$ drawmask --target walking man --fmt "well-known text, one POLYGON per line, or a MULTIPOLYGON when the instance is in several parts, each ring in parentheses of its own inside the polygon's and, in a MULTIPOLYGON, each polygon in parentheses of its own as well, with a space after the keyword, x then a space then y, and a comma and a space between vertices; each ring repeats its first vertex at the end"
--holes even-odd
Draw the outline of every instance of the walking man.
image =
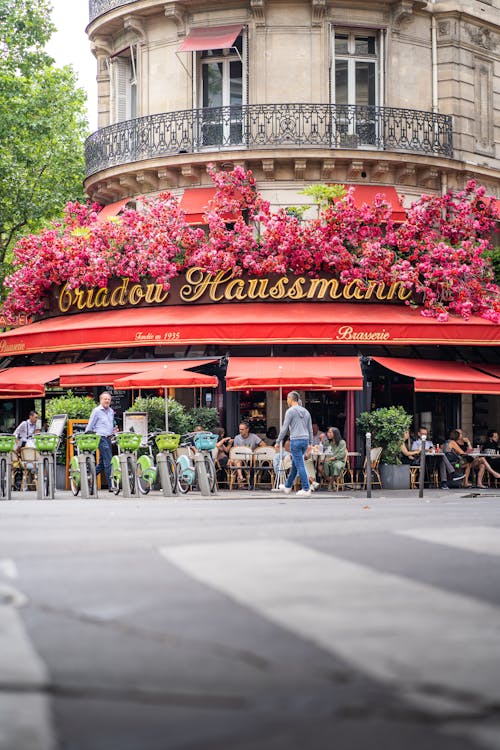
POLYGON ((311 495, 310 485, 304 461, 304 455, 309 454, 311 450, 313 438, 311 417, 309 413, 300 403, 299 394, 295 391, 291 391, 287 396, 288 407, 282 427, 276 441, 276 445, 281 445, 288 431, 290 432, 290 451, 292 458, 292 466, 285 484, 278 487, 287 495, 291 492, 298 472, 303 488, 297 492, 297 496, 307 497, 311 495))
POLYGON ((109 392, 102 392, 99 398, 100 403, 93 410, 90 416, 85 432, 92 432, 100 435, 99 447, 100 459, 96 469, 96 475, 104 471, 109 491, 112 491, 111 460, 112 456, 111 437, 115 431, 114 422, 114 411, 111 407, 111 402, 112 398, 109 392))

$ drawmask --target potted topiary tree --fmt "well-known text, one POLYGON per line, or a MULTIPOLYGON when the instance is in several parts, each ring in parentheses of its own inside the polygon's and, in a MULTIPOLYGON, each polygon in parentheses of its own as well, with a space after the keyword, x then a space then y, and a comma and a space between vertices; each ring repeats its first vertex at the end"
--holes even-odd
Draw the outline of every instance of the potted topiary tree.
POLYGON ((406 412, 402 406, 381 407, 372 412, 362 412, 356 420, 358 430, 364 437, 367 432, 371 433, 372 447, 382 447, 380 470, 383 487, 387 489, 410 489, 410 466, 401 462, 401 446, 404 438, 404 434, 410 427, 412 420, 412 416, 406 412))

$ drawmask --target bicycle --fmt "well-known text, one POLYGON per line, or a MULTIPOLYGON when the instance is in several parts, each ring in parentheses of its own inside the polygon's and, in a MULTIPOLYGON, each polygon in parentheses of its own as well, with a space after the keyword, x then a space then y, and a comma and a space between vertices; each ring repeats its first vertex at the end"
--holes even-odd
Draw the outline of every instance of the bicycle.
POLYGON ((176 462, 178 475, 177 484, 180 493, 185 494, 193 487, 197 478, 200 491, 204 494, 213 494, 216 490, 216 468, 212 453, 218 440, 218 436, 209 432, 199 432, 185 435, 189 440, 181 443, 181 447, 188 448, 187 452, 179 455, 176 462), (195 457, 195 453, 192 446, 193 442, 196 449, 202 454, 206 477, 206 486, 202 486, 205 484, 205 478, 201 473, 196 471, 195 457))
POLYGON ((140 446, 142 439, 142 435, 134 432, 120 432, 115 435, 113 440, 118 446, 118 455, 112 456, 111 466, 112 480, 112 490, 116 496, 119 494, 120 490, 124 489, 122 463, 126 464, 128 487, 128 491, 131 496, 135 494, 137 479, 137 462, 135 453, 140 446), (122 460, 125 456, 125 461, 122 460))
POLYGON ((55 482, 55 454, 58 445, 59 439, 58 435, 47 433, 41 433, 34 436, 35 447, 40 455, 38 463, 38 472, 37 495, 39 499, 50 499, 54 498, 55 482))
POLYGON ((148 454, 139 456, 137 460, 137 484, 140 493, 146 495, 161 477, 159 465, 155 461, 152 448, 152 440, 154 439, 159 451, 165 454, 165 459, 171 488, 175 493, 177 489, 177 468, 176 463, 172 454, 178 447, 180 439, 180 435, 170 432, 162 433, 150 433, 148 436, 148 454))
POLYGON ((68 438, 76 448, 76 454, 71 459, 69 467, 69 475, 70 487, 73 495, 77 496, 82 488, 82 496, 87 497, 92 497, 97 495, 96 489, 97 485, 95 460, 94 453, 98 449, 101 436, 95 433, 79 433, 68 438), (82 462, 80 457, 83 453, 85 457, 84 463, 85 469, 82 479, 81 464, 82 462))
POLYGON ((10 500, 11 496, 11 466, 10 453, 14 450, 16 442, 15 436, 11 434, 0 434, 0 499, 10 500))

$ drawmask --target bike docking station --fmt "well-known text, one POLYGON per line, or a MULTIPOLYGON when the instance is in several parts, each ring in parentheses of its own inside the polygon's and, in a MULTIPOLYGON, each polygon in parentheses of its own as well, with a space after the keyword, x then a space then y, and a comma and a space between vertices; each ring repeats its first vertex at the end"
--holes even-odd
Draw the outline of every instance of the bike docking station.
POLYGON ((177 449, 180 439, 180 435, 175 433, 161 433, 156 436, 155 441, 159 451, 157 454, 156 459, 161 490, 164 497, 171 497, 177 494, 176 467, 171 454, 177 449))
POLYGON ((94 455, 99 446, 100 436, 94 433, 86 433, 84 432, 75 434, 75 442, 77 446, 78 452, 77 458, 79 474, 79 484, 82 499, 94 499, 98 497, 97 484, 95 470, 95 459, 94 455))
POLYGON ((136 452, 141 445, 142 435, 135 432, 122 432, 116 434, 116 438, 119 448, 119 453, 118 457, 121 474, 121 487, 124 498, 139 498, 137 478, 137 459, 136 452))
POLYGON ((54 499, 55 493, 55 478, 56 452, 59 440, 57 435, 49 433, 41 433, 34 436, 35 447, 40 456, 38 460, 37 475, 37 499, 54 499))
POLYGON ((12 457, 11 453, 15 450, 16 439, 13 434, 0 434, 0 499, 11 500, 12 457))
POLYGON ((216 446, 218 436, 212 433, 206 432, 201 432, 194 435, 193 441, 198 452, 194 456, 194 464, 198 487, 202 496, 214 496, 218 495, 217 486, 215 475, 215 466, 212 455, 212 451, 216 446))

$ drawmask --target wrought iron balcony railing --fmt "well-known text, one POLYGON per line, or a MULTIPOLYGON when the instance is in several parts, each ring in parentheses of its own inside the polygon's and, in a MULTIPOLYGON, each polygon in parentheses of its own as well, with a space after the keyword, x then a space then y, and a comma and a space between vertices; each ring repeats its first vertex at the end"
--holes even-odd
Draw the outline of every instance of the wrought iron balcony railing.
POLYGON ((91 22, 101 15, 118 7, 134 2, 136 0, 89 0, 89 22, 91 22))
POLYGON ((226 150, 265 150, 281 148, 358 149, 437 155, 453 157, 451 116, 421 111, 385 107, 315 104, 267 104, 188 110, 150 115, 119 123, 97 130, 86 141, 86 177, 111 167, 165 156, 226 150))

